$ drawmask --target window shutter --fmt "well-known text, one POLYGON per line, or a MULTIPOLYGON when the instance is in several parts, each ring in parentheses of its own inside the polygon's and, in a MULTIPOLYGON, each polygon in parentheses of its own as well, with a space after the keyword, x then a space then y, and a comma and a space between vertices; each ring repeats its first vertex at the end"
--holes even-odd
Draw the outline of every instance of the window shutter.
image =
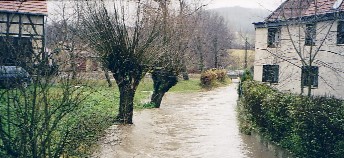
POLYGON ((314 87, 318 87, 318 78, 319 68, 317 66, 313 66, 312 69, 312 80, 313 78, 312 84, 314 87))
POLYGON ((337 30, 337 44, 344 44, 344 21, 338 21, 337 30))
POLYGON ((278 83, 279 77, 279 65, 273 65, 272 68, 272 78, 271 83, 278 83))
POLYGON ((268 72, 269 74, 268 70, 268 66, 270 65, 263 65, 263 71, 262 82, 267 82, 268 78, 268 72))
POLYGON ((267 43, 268 47, 273 48, 277 47, 279 45, 280 37, 280 28, 268 28, 268 34, 267 43))
POLYGON ((310 66, 312 67, 306 66, 302 66, 302 71, 301 78, 302 86, 308 86, 309 84, 314 87, 318 87, 318 76, 319 70, 318 66, 310 66))
POLYGON ((279 65, 263 65, 263 73, 262 82, 277 83, 278 83, 279 77, 279 65))
POLYGON ((306 24, 305 41, 305 45, 310 46, 315 45, 316 31, 316 25, 314 24, 306 24))

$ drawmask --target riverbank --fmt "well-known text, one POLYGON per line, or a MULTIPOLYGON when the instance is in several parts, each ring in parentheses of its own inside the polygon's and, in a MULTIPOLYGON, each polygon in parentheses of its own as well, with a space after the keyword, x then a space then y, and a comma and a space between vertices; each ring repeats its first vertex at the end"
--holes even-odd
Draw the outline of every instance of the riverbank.
POLYGON ((329 97, 310 97, 289 93, 283 93, 264 84, 254 81, 248 81, 243 84, 243 96, 240 100, 239 105, 239 119, 241 123, 241 130, 246 133, 254 132, 259 134, 266 139, 271 141, 287 151, 290 151, 296 157, 318 158, 319 157, 342 157, 343 153, 343 146, 344 142, 342 121, 343 119, 343 100, 341 100, 329 97))
MULTIPOLYGON (((110 88, 105 80, 87 80, 83 85, 87 86, 90 90, 86 93, 90 93, 89 97, 85 100, 83 106, 74 116, 73 120, 80 121, 75 123, 78 124, 78 131, 75 133, 77 140, 72 143, 79 148, 75 149, 75 148, 68 149, 68 154, 71 153, 70 157, 71 156, 84 157, 90 155, 97 146, 98 145, 94 143, 99 139, 105 134, 105 130, 109 128, 113 123, 118 111, 119 97, 119 90, 115 84, 110 88)), ((134 110, 141 110, 153 107, 149 104, 151 95, 153 91, 153 82, 151 78, 145 77, 141 82, 136 92, 134 100, 134 110)), ((200 84, 200 75, 191 75, 189 80, 180 80, 177 85, 171 88, 168 94, 172 93, 181 94, 185 94, 197 92, 208 91, 202 88, 200 84)), ((225 83, 217 84, 217 86, 226 86, 229 82, 225 83)))
POLYGON ((199 157, 203 158, 214 157, 230 158, 234 157, 239 158, 258 158, 262 157, 269 158, 274 158, 274 155, 258 143, 240 133, 236 116, 236 102, 237 98, 236 83, 232 85, 215 89, 211 91, 187 93, 168 93, 164 99, 161 108, 157 109, 147 109, 134 112, 134 125, 114 125, 107 130, 107 134, 99 142, 99 149, 91 156, 97 158, 132 157, 155 157, 159 158, 168 157, 180 158, 185 157, 199 157))

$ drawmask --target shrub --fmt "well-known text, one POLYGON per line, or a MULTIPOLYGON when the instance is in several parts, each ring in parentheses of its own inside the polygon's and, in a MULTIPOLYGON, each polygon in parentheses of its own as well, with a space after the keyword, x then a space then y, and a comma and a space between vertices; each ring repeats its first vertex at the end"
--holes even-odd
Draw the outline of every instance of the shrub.
POLYGON ((201 74, 201 79, 200 77, 202 87, 204 87, 208 88, 216 86, 215 84, 218 82, 225 83, 227 78, 226 72, 227 71, 223 69, 217 70, 219 69, 211 69, 206 71, 201 74))
POLYGON ((240 115, 244 115, 247 117, 238 117, 247 119, 241 120, 245 125, 240 127, 250 127, 249 130, 253 129, 262 134, 266 137, 292 152, 299 157, 341 157, 343 153, 344 131, 344 110, 343 101, 335 98, 315 97, 310 98, 310 97, 282 93, 263 84, 253 81, 248 81, 243 83, 243 91, 242 96, 240 99, 239 109, 242 108, 244 110, 239 110, 240 115), (246 125, 248 123, 252 125, 246 125))
POLYGON ((213 83, 214 85, 214 83, 217 78, 217 73, 216 75, 215 71, 211 70, 208 70, 206 71, 201 74, 201 79, 200 77, 201 83, 201 85, 204 86, 211 86, 213 83))
POLYGON ((94 88, 88 89, 87 93, 91 93, 84 102, 81 108, 72 113, 72 116, 66 118, 66 120, 62 127, 66 127, 67 126, 73 129, 73 131, 70 135, 68 139, 68 145, 66 143, 65 156, 76 157, 88 157, 93 151, 93 146, 97 144, 94 143, 105 133, 105 129, 109 128, 113 124, 113 120, 114 120, 117 113, 118 105, 119 92, 113 88, 109 88, 106 84, 103 85, 98 85, 94 88))
POLYGON ((26 88, 17 88, 0 90, 0 145, 0 157, 59 157, 65 152, 68 141, 71 137, 73 130, 68 121, 67 118, 72 117, 73 113, 81 109, 83 102, 89 95, 85 93, 84 88, 71 85, 71 82, 61 82, 60 86, 54 86, 53 83, 49 83, 48 81, 53 81, 48 77, 37 76, 34 80, 34 84, 26 88))
POLYGON ((238 91, 239 98, 242 94, 242 85, 244 81, 248 81, 249 79, 249 81, 253 80, 253 76, 251 72, 252 71, 250 71, 246 69, 243 74, 241 78, 240 77, 240 82, 238 86, 237 93, 238 91))
POLYGON ((147 102, 149 103, 137 103, 139 104, 135 105, 135 108, 148 109, 156 108, 156 105, 153 103, 147 102))
POLYGON ((226 70, 222 69, 218 70, 214 70, 215 74, 216 72, 217 81, 224 82, 226 81, 227 77, 226 70))

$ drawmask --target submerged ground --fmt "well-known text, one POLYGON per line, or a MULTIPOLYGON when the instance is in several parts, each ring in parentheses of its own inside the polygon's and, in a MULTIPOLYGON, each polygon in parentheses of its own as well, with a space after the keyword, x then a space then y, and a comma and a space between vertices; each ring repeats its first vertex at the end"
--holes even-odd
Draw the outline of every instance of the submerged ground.
POLYGON ((206 158, 210 157, 233 158, 274 158, 273 153, 268 152, 266 148, 257 142, 254 138, 239 133, 236 111, 236 102, 237 98, 236 87, 235 83, 229 86, 216 89, 212 91, 195 93, 168 93, 164 98, 162 105, 160 109, 151 109, 139 110, 134 113, 134 125, 114 125, 107 131, 107 135, 99 142, 100 147, 92 157, 107 158, 128 158, 132 157, 139 158, 148 158, 152 157, 157 158, 206 158))

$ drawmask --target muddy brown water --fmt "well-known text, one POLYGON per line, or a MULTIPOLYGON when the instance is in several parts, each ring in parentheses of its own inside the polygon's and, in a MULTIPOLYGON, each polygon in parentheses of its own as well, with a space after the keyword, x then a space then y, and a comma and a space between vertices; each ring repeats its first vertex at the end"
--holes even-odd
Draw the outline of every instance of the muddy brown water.
POLYGON ((165 96, 162 105, 160 109, 148 109, 134 112, 134 124, 125 126, 121 125, 115 125, 108 129, 107 134, 99 143, 99 149, 91 156, 95 158, 275 158, 274 154, 268 151, 266 147, 259 143, 254 138, 239 133, 236 109, 236 102, 237 98, 236 89, 236 83, 227 87, 219 88, 213 91, 197 93, 187 93, 183 94, 169 93, 165 96))

